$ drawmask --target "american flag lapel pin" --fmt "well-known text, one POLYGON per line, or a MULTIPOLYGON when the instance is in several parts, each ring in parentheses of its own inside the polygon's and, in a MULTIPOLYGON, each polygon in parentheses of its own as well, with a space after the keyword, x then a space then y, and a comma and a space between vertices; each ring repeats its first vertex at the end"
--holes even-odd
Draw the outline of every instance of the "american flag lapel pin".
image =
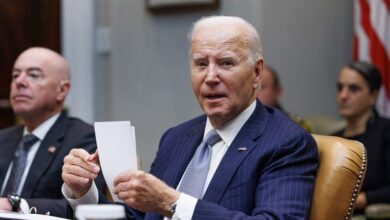
POLYGON ((55 146, 51 146, 48 148, 48 152, 52 154, 55 153, 56 149, 56 147, 55 146))
POLYGON ((240 147, 239 146, 238 151, 246 151, 248 149, 245 147, 240 147))

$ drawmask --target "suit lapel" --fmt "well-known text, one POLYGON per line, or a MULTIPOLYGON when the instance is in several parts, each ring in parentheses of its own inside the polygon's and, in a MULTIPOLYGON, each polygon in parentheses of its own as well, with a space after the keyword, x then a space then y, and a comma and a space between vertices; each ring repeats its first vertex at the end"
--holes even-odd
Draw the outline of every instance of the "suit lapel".
POLYGON ((21 195, 24 197, 31 197, 35 190, 41 177, 46 173, 52 162, 62 145, 61 141, 64 135, 64 132, 68 122, 67 116, 66 118, 64 114, 61 114, 60 116, 54 124, 50 129, 41 143, 31 166, 24 186, 21 195))
POLYGON ((174 144, 172 151, 169 151, 174 154, 172 158, 169 162, 168 166, 169 172, 165 172, 165 175, 163 179, 167 184, 175 188, 177 187, 184 172, 186 168, 193 156, 195 152, 197 147, 200 143, 203 137, 204 130, 205 126, 205 120, 201 122, 203 123, 199 123, 192 127, 190 131, 185 135, 181 136, 174 144))
POLYGON ((3 183, 10 164, 14 158, 15 152, 22 138, 23 134, 23 126, 19 126, 17 127, 16 127, 15 131, 6 137, 2 137, 5 139, 0 143, 1 152, 0 157, 0 189, 3 183))
POLYGON ((228 187, 238 168, 242 162, 250 153, 256 146, 256 139, 264 132, 267 121, 267 113, 261 103, 257 102, 255 111, 241 129, 233 141, 222 160, 217 169, 207 189, 203 199, 211 202, 218 203, 224 194, 228 187))

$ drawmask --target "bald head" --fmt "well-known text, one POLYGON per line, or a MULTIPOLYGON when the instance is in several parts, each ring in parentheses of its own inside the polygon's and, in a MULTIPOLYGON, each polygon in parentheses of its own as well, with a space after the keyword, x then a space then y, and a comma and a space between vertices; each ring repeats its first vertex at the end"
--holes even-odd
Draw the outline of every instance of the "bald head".
POLYGON ((263 51, 261 41, 258 33, 254 27, 250 23, 243 19, 239 17, 229 16, 210 16, 208 17, 203 17, 193 24, 193 26, 189 33, 188 37, 191 44, 191 49, 195 40, 194 35, 198 34, 199 30, 206 28, 213 29, 217 32, 219 30, 226 30, 226 28, 234 29, 232 33, 236 32, 237 35, 243 35, 242 39, 238 39, 241 44, 240 46, 248 48, 248 55, 250 60, 253 65, 258 59, 263 58, 263 51))
POLYGON ((53 71, 53 72, 59 80, 70 80, 70 70, 68 62, 67 62, 63 56, 52 50, 47 48, 41 47, 32 47, 22 52, 18 57, 15 63, 20 59, 34 57, 40 57, 38 58, 42 61, 41 62, 50 67, 53 71))

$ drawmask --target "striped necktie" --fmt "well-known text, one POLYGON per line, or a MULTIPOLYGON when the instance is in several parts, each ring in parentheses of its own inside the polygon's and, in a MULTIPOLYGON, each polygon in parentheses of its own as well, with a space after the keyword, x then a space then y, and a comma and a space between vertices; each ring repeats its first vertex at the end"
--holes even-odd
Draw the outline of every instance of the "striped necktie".
POLYGON ((198 147, 183 176, 181 183, 178 190, 182 192, 200 199, 203 197, 204 186, 207 176, 211 159, 211 147, 215 144, 221 140, 221 138, 218 134, 215 129, 208 131, 206 136, 202 142, 198 147))
POLYGON ((26 166, 28 152, 31 146, 39 140, 37 137, 31 134, 29 134, 24 136, 18 147, 16 151, 10 176, 9 177, 6 187, 4 189, 3 196, 10 194, 16 193, 26 166))

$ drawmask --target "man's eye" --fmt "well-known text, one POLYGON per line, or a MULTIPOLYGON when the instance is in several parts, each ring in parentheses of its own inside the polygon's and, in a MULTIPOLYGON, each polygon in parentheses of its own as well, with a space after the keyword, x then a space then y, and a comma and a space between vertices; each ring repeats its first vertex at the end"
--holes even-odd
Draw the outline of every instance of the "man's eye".
POLYGON ((221 66, 226 67, 230 67, 234 65, 234 62, 232 60, 226 59, 228 60, 222 60, 220 63, 221 66))
POLYGON ((28 74, 29 77, 33 79, 37 79, 41 77, 41 73, 38 71, 29 71, 28 74))
POLYGON ((195 61, 195 66, 200 67, 206 67, 207 65, 207 63, 203 61, 195 61))
POLYGON ((20 73, 19 75, 19 72, 16 72, 12 73, 12 78, 13 80, 19 77, 20 73))

